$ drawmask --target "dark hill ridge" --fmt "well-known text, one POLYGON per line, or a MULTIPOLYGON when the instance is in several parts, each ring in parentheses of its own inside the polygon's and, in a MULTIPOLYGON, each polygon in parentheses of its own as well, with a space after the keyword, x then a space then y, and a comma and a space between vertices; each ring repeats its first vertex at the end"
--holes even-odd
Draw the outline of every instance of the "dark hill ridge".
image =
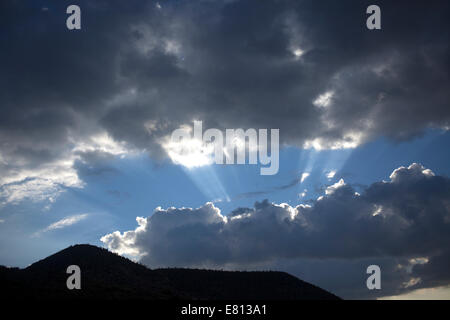
POLYGON ((236 272, 172 268, 151 270, 142 265, 98 247, 90 245, 74 245, 35 263, 24 269, 0 267, 0 288, 2 297, 9 298, 65 299, 70 298, 109 299, 178 299, 211 300, 283 300, 339 299, 330 293, 283 272, 236 272), (66 281, 69 276, 66 272, 67 267, 72 264, 80 266, 81 272, 81 290, 67 290, 66 281))

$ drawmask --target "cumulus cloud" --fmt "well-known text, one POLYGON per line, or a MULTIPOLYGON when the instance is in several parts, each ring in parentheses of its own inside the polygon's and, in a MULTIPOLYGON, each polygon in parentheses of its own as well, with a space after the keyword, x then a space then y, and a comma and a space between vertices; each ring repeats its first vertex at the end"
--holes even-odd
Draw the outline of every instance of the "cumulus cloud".
POLYGON ((365 9, 369 3, 348 1, 267 1, 256 6, 246 1, 188 2, 164 3, 137 1, 78 2, 86 13, 81 32, 68 32, 64 27, 65 3, 54 3, 49 10, 55 14, 41 11, 41 5, 31 9, 16 1, 1 1, 0 16, 3 25, 2 36, 9 46, 0 52, 1 117, 0 122, 0 176, 11 176, 15 171, 28 178, 36 176, 45 164, 65 162, 68 170, 73 167, 72 154, 73 142, 86 141, 104 132, 115 141, 149 154, 158 161, 168 156, 161 143, 178 127, 191 124, 193 119, 202 120, 206 128, 280 128, 280 144, 321 149, 352 148, 383 135, 398 140, 409 139, 429 128, 450 128, 448 36, 447 2, 404 2, 380 1, 383 12, 383 32, 372 33, 365 28, 365 9))
POLYGON ((326 195, 330 195, 337 191, 340 188, 344 187, 346 185, 343 179, 340 179, 339 181, 334 184, 329 186, 326 188, 325 193, 326 195))
MULTIPOLYGON (((388 181, 373 183, 358 195, 353 188, 342 180, 327 188, 321 199, 308 203, 295 206, 271 203, 267 201, 257 202, 253 208, 240 208, 225 216, 210 202, 198 208, 157 208, 153 214, 146 218, 138 218, 139 228, 122 233, 117 231, 104 236, 101 240, 111 251, 138 254, 143 262, 150 266, 195 266, 216 267, 231 266, 236 269, 245 266, 276 265, 278 261, 306 261, 313 265, 315 260, 344 264, 354 271, 357 265, 364 274, 363 263, 371 261, 383 264, 384 289, 383 296, 423 287, 449 284, 448 262, 450 258, 447 246, 450 240, 450 178, 434 175, 432 171, 416 163, 394 170, 388 181)), ((352 276, 347 272, 343 272, 349 280, 352 276)), ((360 287, 366 283, 361 279, 360 287)))

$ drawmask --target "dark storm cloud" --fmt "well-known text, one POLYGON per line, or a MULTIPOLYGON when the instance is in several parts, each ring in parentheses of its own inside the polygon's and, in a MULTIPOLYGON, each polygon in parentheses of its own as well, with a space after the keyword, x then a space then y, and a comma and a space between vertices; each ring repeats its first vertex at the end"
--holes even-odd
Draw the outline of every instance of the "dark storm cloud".
MULTIPOLYGON (((49 3, 45 1, 34 1, 32 5, 14 1, 2 1, 0 13, 1 26, 0 37, 3 44, 0 54, 0 105, 2 115, 0 119, 0 173, 1 181, 0 198, 7 203, 25 198, 44 199, 51 195, 56 195, 59 187, 79 187, 83 185, 78 175, 102 173, 107 166, 98 163, 100 159, 88 155, 102 152, 106 161, 110 150, 104 150, 103 146, 96 144, 97 150, 80 150, 80 145, 85 146, 105 130, 99 121, 116 106, 113 102, 122 92, 128 90, 127 82, 120 77, 120 57, 125 54, 136 38, 133 25, 145 20, 150 29, 158 20, 151 18, 155 9, 153 4, 139 1, 123 2, 98 1, 94 2, 82 1, 77 2, 82 8, 83 29, 72 33, 65 27, 66 7, 73 2, 63 1, 49 3), (10 183, 18 185, 13 190, 10 183), (28 183, 33 178, 37 183, 28 183)), ((136 143, 130 139, 129 143, 131 147, 136 143)))
POLYGON ((114 160, 114 156, 110 153, 97 151, 89 151, 85 152, 76 152, 81 157, 74 162, 74 167, 77 171, 78 175, 82 178, 84 176, 110 174, 118 173, 120 171, 111 165, 112 160, 114 160))
POLYGON ((382 31, 368 31, 365 26, 367 2, 341 1, 199 1, 165 1, 159 10, 155 2, 135 1, 77 1, 82 10, 82 30, 69 32, 65 27, 67 2, 34 2, 31 7, 16 1, 3 1, 0 19, 2 24, 1 37, 4 46, 0 53, 0 99, 2 114, 0 121, 0 143, 2 157, 10 166, 2 165, 5 173, 15 168, 16 159, 22 159, 21 165, 30 168, 62 156, 72 144, 100 130, 106 130, 115 139, 147 151, 156 158, 165 157, 159 141, 174 129, 195 119, 203 119, 205 127, 230 128, 280 128, 281 142, 302 146, 306 140, 318 139, 322 146, 354 145, 383 135, 399 140, 413 137, 429 127, 445 127, 449 125, 449 63, 447 2, 378 1, 382 11, 382 31), (327 92, 333 92, 328 107, 319 108, 313 104, 317 97, 327 92), (301 49, 303 54, 297 58, 292 52, 301 49))
MULTIPOLYGON (((139 11, 129 12, 120 9, 120 4, 115 5, 118 11, 105 8, 106 3, 96 2, 95 6, 84 3, 84 22, 89 26, 79 32, 69 32, 65 27, 65 12, 68 2, 53 3, 50 11, 42 12, 37 0, 31 8, 26 4, 14 1, 2 1, 1 19, 3 23, 1 35, 4 45, 0 55, 2 73, 0 77, 2 114, 0 126, 0 140, 3 157, 20 157, 24 150, 47 153, 55 157, 67 150, 68 138, 73 135, 75 140, 96 131, 96 122, 105 108, 105 101, 121 88, 118 85, 115 64, 116 57, 122 45, 127 45, 124 40, 131 22, 138 17, 139 11), (90 125, 85 117, 93 117, 94 121, 90 125), (118 25, 113 21, 122 21, 118 25)), ((28 162, 38 162, 39 159, 26 157, 28 162)), ((40 162, 48 161, 47 157, 40 162)))
MULTIPOLYGON (((351 271, 358 266, 362 268, 358 277, 365 277, 365 269, 361 267, 367 261, 383 265, 384 290, 378 294, 389 295, 416 288, 449 284, 447 244, 450 240, 450 178, 437 176, 417 163, 394 170, 388 182, 377 182, 367 187, 359 196, 351 186, 341 181, 327 188, 324 195, 309 205, 299 205, 293 208, 287 204, 274 204, 267 201, 257 202, 253 208, 238 208, 225 218, 211 202, 197 209, 183 208, 156 209, 152 217, 138 219, 139 228, 124 233, 114 232, 101 239, 111 250, 123 253, 132 252, 143 257, 141 261, 150 266, 202 266, 213 267, 230 266, 238 269, 247 266, 289 265, 289 261, 310 260, 309 264, 321 264, 317 260, 335 269, 334 261, 351 266, 351 271)), ((351 281, 351 273, 343 271, 346 280, 351 281)), ((366 282, 361 281, 361 290, 366 282)), ((321 276, 315 273, 312 278, 321 276)))
MULTIPOLYGON (((59 163, 67 159, 80 176, 103 173, 110 169, 108 163, 116 153, 109 150, 76 148, 104 130, 128 147, 147 151, 158 160, 166 156, 159 142, 174 129, 195 119, 204 120, 204 128, 280 128, 281 143, 302 146, 306 140, 318 139, 321 146, 361 143, 384 135, 393 139, 410 139, 430 127, 449 127, 449 1, 376 1, 382 11, 382 31, 370 31, 365 28, 366 9, 370 1, 163 1, 161 10, 151 1, 34 1, 30 4, 7 0, 0 3, 0 173, 1 181, 0 196, 16 201, 26 193, 15 187, 45 178, 46 189, 80 185, 77 174, 66 175, 68 167, 59 163), (66 9, 69 4, 78 4, 82 11, 82 30, 69 32, 65 27, 66 9), (330 95, 328 106, 317 107, 313 102, 327 91, 330 95), (294 50, 301 50, 302 54, 295 57, 294 50)), ((402 274, 388 290, 393 292, 413 275, 422 279, 421 287, 448 283, 448 252, 442 244, 449 241, 449 178, 428 175, 416 166, 396 172, 390 183, 374 183, 357 197, 351 186, 341 186, 309 207, 290 208, 265 202, 235 212, 233 216, 243 216, 225 223, 211 204, 198 209, 157 210, 135 248, 150 250, 146 262, 164 264, 184 264, 259 263, 279 259, 336 259, 359 266, 373 258, 386 260, 385 269, 402 274), (418 256, 427 256, 430 262, 411 266, 410 273, 395 268, 418 256), (161 237, 171 239, 161 247, 161 237), (370 215, 381 207, 379 215, 370 215), (293 209, 295 219, 289 218, 293 209)), ((125 245, 116 233, 109 244, 125 245)))

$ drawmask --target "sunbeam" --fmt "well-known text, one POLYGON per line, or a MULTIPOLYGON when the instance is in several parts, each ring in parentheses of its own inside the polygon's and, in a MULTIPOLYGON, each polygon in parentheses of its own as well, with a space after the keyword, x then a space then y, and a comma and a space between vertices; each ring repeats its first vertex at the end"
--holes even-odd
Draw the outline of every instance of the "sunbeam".
POLYGON ((208 200, 208 201, 217 202, 225 201, 229 202, 230 198, 224 187, 222 183, 218 177, 216 172, 214 166, 210 165, 197 168, 192 168, 190 169, 183 167, 183 170, 186 174, 194 183, 197 187, 208 200))

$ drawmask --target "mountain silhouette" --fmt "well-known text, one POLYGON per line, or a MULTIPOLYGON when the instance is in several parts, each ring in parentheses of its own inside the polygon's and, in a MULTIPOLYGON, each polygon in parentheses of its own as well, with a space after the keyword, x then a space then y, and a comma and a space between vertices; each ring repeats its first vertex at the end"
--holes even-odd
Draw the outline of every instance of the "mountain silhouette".
POLYGON ((265 271, 261 272, 218 271, 208 270, 175 268, 159 269, 151 269, 102 248, 90 245, 74 245, 33 264, 24 269, 0 267, 0 278, 2 298, 13 299, 116 299, 188 300, 334 300, 339 298, 328 292, 284 272, 265 271), (81 270, 81 290, 68 290, 65 282, 69 276, 66 272, 68 265, 78 265, 81 270))

